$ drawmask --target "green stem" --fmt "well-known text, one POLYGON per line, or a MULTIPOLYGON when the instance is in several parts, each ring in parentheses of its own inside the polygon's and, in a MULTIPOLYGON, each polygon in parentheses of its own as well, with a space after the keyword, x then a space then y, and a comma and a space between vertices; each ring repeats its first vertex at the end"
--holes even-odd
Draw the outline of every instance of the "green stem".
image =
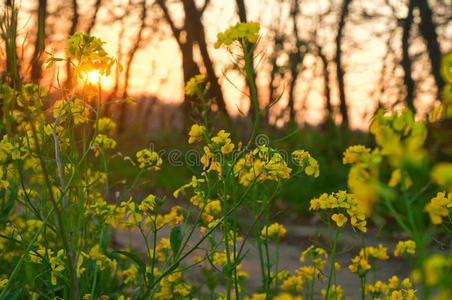
POLYGON ((338 228, 337 226, 332 249, 332 254, 330 267, 330 271, 328 279, 328 283, 326 292, 325 296, 325 300, 327 300, 329 295, 333 274, 335 268, 335 264, 336 250, 337 242, 340 230, 339 226, 338 228))
POLYGON ((16 276, 17 276, 24 261, 40 234, 44 227, 46 226, 47 222, 54 211, 54 208, 52 208, 49 213, 43 221, 40 227, 27 247, 12 272, 5 287, 2 290, 0 294, 0 299, 5 299, 6 294, 12 283, 16 282, 15 281, 16 276))

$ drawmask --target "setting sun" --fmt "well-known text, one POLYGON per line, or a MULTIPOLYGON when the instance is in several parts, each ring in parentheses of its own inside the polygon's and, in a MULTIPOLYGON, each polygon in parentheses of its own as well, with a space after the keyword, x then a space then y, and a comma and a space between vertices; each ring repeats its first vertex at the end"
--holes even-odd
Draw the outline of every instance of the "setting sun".
POLYGON ((87 74, 86 78, 89 82, 93 84, 97 84, 101 78, 101 76, 98 70, 94 70, 88 73, 87 74))

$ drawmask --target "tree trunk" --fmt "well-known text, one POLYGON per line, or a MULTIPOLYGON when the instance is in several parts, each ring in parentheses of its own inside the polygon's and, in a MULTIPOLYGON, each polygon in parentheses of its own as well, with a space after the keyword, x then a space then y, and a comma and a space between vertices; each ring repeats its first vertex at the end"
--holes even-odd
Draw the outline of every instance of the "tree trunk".
POLYGON ((101 6, 102 0, 96 0, 95 4, 94 5, 94 12, 87 29, 86 32, 89 36, 91 33, 91 32, 95 25, 97 18, 99 10, 101 6))
MULTIPOLYGON (((68 33, 69 36, 75 34, 78 24, 79 20, 78 5, 77 0, 72 0, 72 17, 71 26, 68 33)), ((70 60, 68 60, 66 64, 66 80, 65 85, 68 89, 72 88, 74 83, 72 82, 74 81, 72 69, 70 60)))
POLYGON ((411 26, 413 22, 414 0, 410 0, 408 6, 408 12, 407 16, 404 20, 403 26, 402 45, 402 62, 401 62, 404 72, 404 82, 406 90, 405 102, 408 108, 415 112, 414 99, 415 83, 413 79, 411 70, 412 64, 411 59, 409 53, 409 42, 411 26))
POLYGON ((37 34, 36 36, 34 52, 32 60, 31 79, 33 83, 39 83, 42 77, 42 63, 43 65, 42 54, 45 49, 45 31, 47 8, 47 0, 38 0, 38 6, 37 29, 37 34))
POLYGON ((421 21, 419 27, 421 33, 426 43, 431 66, 431 71, 438 89, 438 97, 440 100, 440 96, 443 86, 444 88, 444 82, 441 76, 440 71, 442 54, 440 48, 436 31, 436 26, 433 20, 431 7, 429 5, 427 0, 413 0, 418 8, 420 13, 421 21))
POLYGON ((224 98, 216 75, 214 70, 213 63, 208 52, 207 45, 205 37, 204 26, 201 21, 201 15, 197 8, 196 8, 194 0, 183 0, 185 15, 185 29, 187 34, 187 38, 192 37, 193 42, 198 44, 202 59, 203 59, 203 63, 206 69, 207 78, 211 85, 209 92, 211 97, 215 97, 217 105, 219 110, 226 115, 228 115, 224 98))
MULTIPOLYGON (((143 32, 146 27, 147 10, 146 5, 146 0, 142 0, 140 3, 141 9, 140 20, 141 20, 139 29, 136 36, 135 40, 131 48, 128 53, 127 60, 125 67, 125 71, 123 95, 122 96, 124 100, 128 95, 128 90, 130 78, 130 73, 132 62, 133 64, 134 57, 140 46, 143 34, 143 32)), ((128 104, 125 102, 123 102, 120 107, 118 125, 118 133, 121 133, 125 128, 125 117, 127 112, 128 104)))
POLYGON ((17 48, 16 40, 17 36, 17 17, 18 11, 15 5, 15 1, 7 1, 5 3, 6 9, 4 18, 6 23, 1 27, 7 32, 2 32, 2 37, 5 41, 6 59, 7 74, 10 79, 10 83, 14 88, 19 89, 21 88, 20 67, 18 63, 17 48))
POLYGON ((349 7, 352 1, 353 0, 344 0, 342 4, 339 21, 337 34, 336 39, 336 54, 335 58, 336 68, 336 73, 339 92, 340 104, 340 110, 342 118, 342 128, 349 128, 349 121, 348 110, 345 91, 344 72, 342 64, 342 43, 343 33, 345 25, 345 21, 348 15, 349 11, 349 7))
POLYGON ((290 14, 291 14, 293 28, 293 32, 295 39, 296 48, 294 52, 290 53, 289 62, 289 67, 291 75, 291 79, 290 83, 288 104, 289 112, 289 118, 291 122, 295 121, 296 114, 295 109, 295 90, 296 84, 299 74, 299 65, 303 62, 304 58, 304 54, 300 50, 301 45, 302 47, 302 42, 299 36, 297 25, 297 19, 299 11, 299 0, 294 0, 292 9, 290 14))
POLYGON ((317 51, 318 55, 322 62, 323 77, 324 85, 325 108, 325 109, 327 113, 326 118, 324 123, 329 127, 333 127, 334 125, 334 118, 333 120, 334 113, 331 100, 330 81, 330 76, 328 68, 328 64, 329 64, 328 60, 324 54, 321 46, 317 45, 317 51))

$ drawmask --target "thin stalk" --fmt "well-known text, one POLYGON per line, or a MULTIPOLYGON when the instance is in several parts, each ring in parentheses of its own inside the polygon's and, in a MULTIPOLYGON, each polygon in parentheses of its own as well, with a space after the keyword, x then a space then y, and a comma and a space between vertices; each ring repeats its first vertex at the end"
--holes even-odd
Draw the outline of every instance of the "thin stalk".
POLYGON ((336 250, 337 242, 340 230, 339 226, 338 228, 337 226, 332 249, 332 253, 329 277, 328 278, 328 283, 326 292, 325 296, 325 300, 327 300, 329 295, 331 285, 331 281, 332 281, 335 264, 336 250))
POLYGON ((7 284, 3 288, 0 294, 0 299, 5 299, 6 294, 11 285, 15 282, 15 279, 24 261, 40 234, 44 227, 46 226, 47 222, 54 211, 54 208, 52 208, 49 213, 42 222, 42 223, 38 230, 35 234, 33 238, 25 250, 9 277, 7 284))

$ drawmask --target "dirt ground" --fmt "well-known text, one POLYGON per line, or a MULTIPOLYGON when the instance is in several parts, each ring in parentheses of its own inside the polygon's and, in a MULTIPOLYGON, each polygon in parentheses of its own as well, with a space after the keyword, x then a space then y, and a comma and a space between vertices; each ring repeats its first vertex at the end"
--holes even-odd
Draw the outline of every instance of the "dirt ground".
MULTIPOLYGON (((328 235, 328 227, 322 223, 304 224, 286 224, 282 222, 287 230, 287 235, 280 241, 279 250, 279 270, 285 269, 293 272, 301 266, 299 259, 301 252, 308 248, 314 241, 326 243, 328 235)), ((341 269, 336 273, 337 283, 343 287, 344 295, 350 299, 360 299, 360 281, 357 275, 350 272, 348 268, 351 258, 357 255, 362 244, 361 235, 352 231, 342 230, 337 247, 338 250, 336 260, 341 265, 341 269)), ((385 236, 376 238, 377 232, 370 230, 365 235, 367 245, 377 246, 381 244, 388 248, 389 259, 385 261, 379 261, 377 268, 377 279, 386 281, 395 274, 401 279, 409 275, 409 263, 405 260, 393 257, 393 252, 400 237, 385 236)), ((251 248, 242 263, 242 270, 248 272, 250 276, 246 281, 249 293, 257 292, 261 284, 261 275, 258 251, 254 240, 250 237, 246 242, 244 249, 251 248)), ((137 230, 115 232, 115 240, 118 241, 120 247, 131 247, 136 250, 145 252, 145 247, 143 239, 137 230)), ((202 284, 203 279, 198 267, 198 271, 192 271, 189 276, 191 282, 202 284)), ((328 281, 324 280, 317 284, 317 294, 320 295, 320 289, 326 287, 328 281)), ((200 234, 196 232, 188 244, 192 245, 199 241, 200 234)), ((169 237, 169 228, 164 228, 159 234, 159 238, 164 237, 169 237)), ((186 263, 193 262, 193 256, 202 254, 195 251, 191 256, 187 258, 186 263)), ((270 249, 272 258, 275 254, 274 244, 270 249)), ((327 262, 325 271, 327 275, 329 271, 329 264, 327 262)), ((373 274, 369 273, 368 278, 372 278, 373 274)), ((217 290, 222 289, 221 284, 217 290)), ((219 233, 216 240, 220 238, 219 233)))

